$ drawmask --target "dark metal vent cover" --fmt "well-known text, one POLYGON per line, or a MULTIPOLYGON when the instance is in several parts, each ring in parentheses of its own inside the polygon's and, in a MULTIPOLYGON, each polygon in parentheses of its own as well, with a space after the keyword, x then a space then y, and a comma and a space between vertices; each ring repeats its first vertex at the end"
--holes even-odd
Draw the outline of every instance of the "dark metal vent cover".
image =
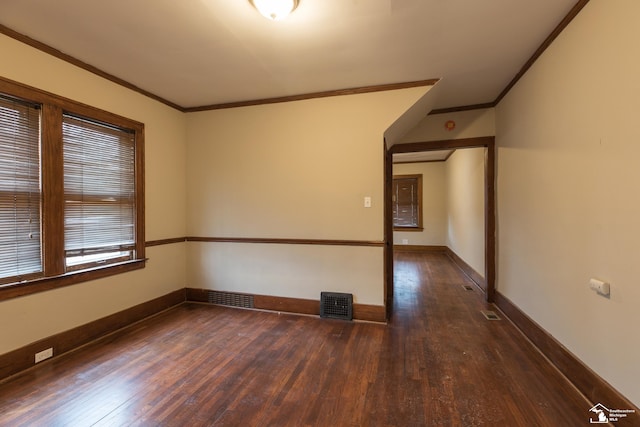
POLYGON ((254 299, 253 295, 249 295, 236 293, 227 292, 210 290, 208 293, 208 302, 214 304, 237 307, 248 308, 254 308, 254 299))
POLYGON ((321 292, 320 317, 348 320, 353 320, 353 295, 345 293, 325 292, 321 292))
POLYGON ((501 318, 493 311, 487 310, 485 311, 481 311, 481 312, 487 320, 501 320, 501 318))

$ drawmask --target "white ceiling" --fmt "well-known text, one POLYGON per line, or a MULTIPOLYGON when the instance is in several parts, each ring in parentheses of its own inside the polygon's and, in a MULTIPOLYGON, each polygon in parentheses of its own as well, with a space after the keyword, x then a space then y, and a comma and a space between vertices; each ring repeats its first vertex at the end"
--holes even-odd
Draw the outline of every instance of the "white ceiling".
POLYGON ((439 78, 443 79, 436 109, 493 102, 501 92, 574 5, 576 0, 304 0, 286 21, 269 21, 257 13, 247 0, 0 0, 0 24, 52 47, 181 107, 193 107, 439 78))

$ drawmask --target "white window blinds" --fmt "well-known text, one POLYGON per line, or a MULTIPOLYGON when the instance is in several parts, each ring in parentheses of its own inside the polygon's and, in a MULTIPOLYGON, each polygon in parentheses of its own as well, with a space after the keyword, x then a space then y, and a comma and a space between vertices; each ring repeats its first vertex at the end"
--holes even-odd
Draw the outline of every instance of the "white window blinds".
POLYGON ((89 267, 93 264, 101 264, 134 258, 135 244, 135 133, 66 114, 63 118, 64 196, 65 207, 64 216, 64 230, 66 266, 67 270, 89 267))
POLYGON ((42 271, 41 231, 40 140, 40 108, 35 105, 0 96, 0 283, 5 283, 25 280, 34 274, 42 271))

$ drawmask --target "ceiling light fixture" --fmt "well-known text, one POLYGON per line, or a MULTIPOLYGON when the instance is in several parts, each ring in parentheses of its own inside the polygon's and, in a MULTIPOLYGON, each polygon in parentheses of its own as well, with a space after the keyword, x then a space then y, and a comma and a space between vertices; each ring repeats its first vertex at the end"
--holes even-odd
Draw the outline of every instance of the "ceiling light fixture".
POLYGON ((298 6, 299 0, 249 0, 259 13, 271 20, 282 20, 292 12, 298 6))

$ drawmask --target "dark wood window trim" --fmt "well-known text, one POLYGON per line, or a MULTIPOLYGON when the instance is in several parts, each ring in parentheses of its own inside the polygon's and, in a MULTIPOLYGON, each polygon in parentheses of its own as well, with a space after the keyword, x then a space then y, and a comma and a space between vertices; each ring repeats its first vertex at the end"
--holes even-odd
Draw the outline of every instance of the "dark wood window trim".
POLYGON ((393 194, 392 194, 394 213, 394 222, 393 227, 394 231, 419 232, 423 231, 423 215, 422 174, 417 174, 413 175, 393 175, 393 194), (406 225, 402 226, 395 223, 396 209, 399 209, 395 199, 399 182, 405 180, 410 180, 415 182, 415 189, 416 195, 415 206, 416 212, 414 225, 406 225))
POLYGON ((144 185, 144 124, 126 118, 112 113, 0 77, 0 93, 40 105, 42 110, 41 117, 41 133, 42 253, 43 272, 36 277, 0 285, 0 301, 56 288, 105 277, 141 268, 145 266, 144 185), (135 252, 134 259, 70 272, 65 270, 64 231, 64 194, 63 181, 64 171, 62 145, 62 114, 65 113, 128 130, 135 134, 135 252))

